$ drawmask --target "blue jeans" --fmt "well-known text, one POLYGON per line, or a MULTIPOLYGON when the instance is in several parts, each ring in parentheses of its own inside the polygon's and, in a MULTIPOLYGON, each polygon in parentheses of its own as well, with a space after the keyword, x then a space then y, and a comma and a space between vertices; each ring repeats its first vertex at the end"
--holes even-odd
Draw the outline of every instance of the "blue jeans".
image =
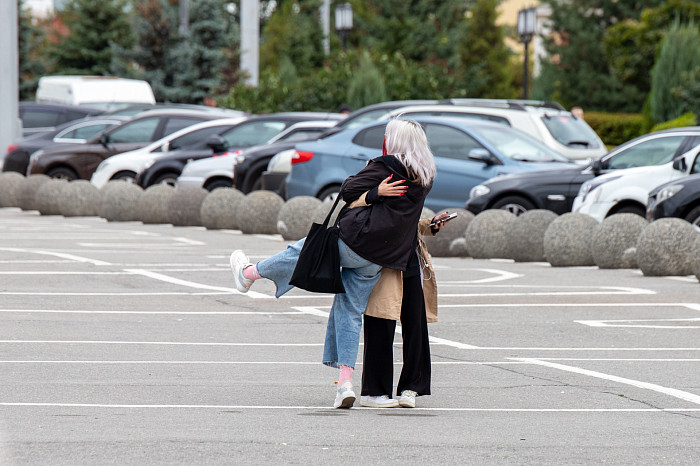
MULTIPOLYGON (((366 308, 370 293, 379 279, 382 267, 362 258, 349 248, 343 241, 339 239, 338 244, 342 270, 341 274, 346 293, 336 294, 334 298, 328 321, 324 346, 323 363, 332 367, 343 365, 354 367, 356 362, 362 325, 362 315, 366 308)), ((305 241, 305 237, 278 254, 257 263, 257 270, 262 277, 272 280, 276 286, 276 297, 278 298, 294 287, 288 284, 305 241)))

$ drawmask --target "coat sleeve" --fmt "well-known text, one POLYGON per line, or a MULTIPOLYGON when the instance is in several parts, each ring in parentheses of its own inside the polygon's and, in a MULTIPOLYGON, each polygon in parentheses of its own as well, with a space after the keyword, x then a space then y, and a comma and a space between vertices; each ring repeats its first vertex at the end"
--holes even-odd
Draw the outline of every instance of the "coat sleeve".
POLYGON ((349 177, 344 181, 340 192, 343 199, 348 205, 359 199, 362 194, 377 187, 388 174, 384 164, 376 162, 370 162, 366 167, 356 174, 349 177))
POLYGON ((419 222, 418 226, 420 235, 425 236, 435 236, 438 230, 434 231, 433 230, 430 226, 431 219, 420 219, 419 222))

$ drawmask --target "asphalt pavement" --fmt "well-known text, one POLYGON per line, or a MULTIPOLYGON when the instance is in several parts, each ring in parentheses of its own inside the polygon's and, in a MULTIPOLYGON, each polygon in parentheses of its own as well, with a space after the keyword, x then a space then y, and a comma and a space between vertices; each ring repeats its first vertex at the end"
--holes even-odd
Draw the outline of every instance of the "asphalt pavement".
MULTIPOLYGON (((287 247, 282 237, 133 222, 110 223, 98 218, 66 218, 0 208, 0 464, 371 464, 696 464, 700 463, 700 285, 695 277, 645 277, 637 270, 600 270, 595 267, 553 268, 548 264, 462 258, 435 258, 439 295, 439 323, 431 324, 432 396, 418 398, 416 408, 332 410, 337 372, 320 364, 325 326, 333 296, 294 290, 277 301, 272 283, 259 280, 247 295, 236 292, 227 260, 232 249, 243 249, 256 261, 287 247)), ((401 339, 398 333, 395 342, 395 381, 401 366, 401 339)), ((362 366, 359 360, 354 380, 359 389, 362 366)))

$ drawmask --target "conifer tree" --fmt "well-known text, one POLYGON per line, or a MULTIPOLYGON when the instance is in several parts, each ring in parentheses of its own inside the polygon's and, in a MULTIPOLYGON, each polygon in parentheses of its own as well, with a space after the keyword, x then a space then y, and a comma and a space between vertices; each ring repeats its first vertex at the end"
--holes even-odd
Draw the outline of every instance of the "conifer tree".
POLYGON ((40 77, 45 74, 46 68, 41 55, 45 42, 45 35, 41 29, 32 23, 33 19, 29 10, 25 9, 23 0, 19 0, 18 5, 18 42, 19 64, 19 90, 20 100, 29 100, 33 98, 40 77))

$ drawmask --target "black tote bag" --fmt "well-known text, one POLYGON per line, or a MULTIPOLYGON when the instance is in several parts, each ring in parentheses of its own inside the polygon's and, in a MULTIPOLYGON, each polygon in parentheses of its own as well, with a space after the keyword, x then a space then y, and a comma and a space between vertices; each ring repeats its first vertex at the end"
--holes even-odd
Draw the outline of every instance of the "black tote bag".
POLYGON ((328 225, 331 217, 340 199, 339 193, 323 224, 313 223, 303 246, 289 284, 307 291, 325 293, 346 293, 341 278, 341 271, 338 244, 339 235, 338 218, 330 229, 328 225))

